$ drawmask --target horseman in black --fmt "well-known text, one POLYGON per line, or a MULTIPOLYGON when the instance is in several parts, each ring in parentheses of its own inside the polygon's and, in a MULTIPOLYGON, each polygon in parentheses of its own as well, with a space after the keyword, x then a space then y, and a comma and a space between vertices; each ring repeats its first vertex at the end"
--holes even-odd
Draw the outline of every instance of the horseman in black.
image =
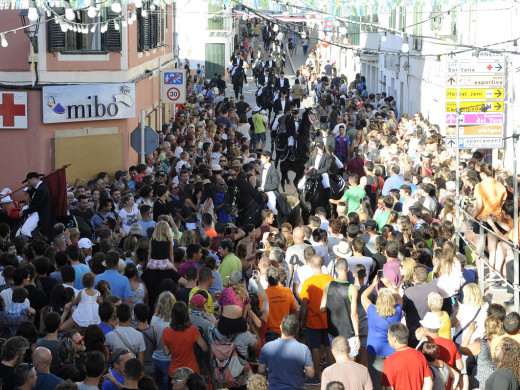
POLYGON ((333 159, 331 155, 328 151, 323 142, 321 138, 316 141, 316 147, 311 157, 306 165, 306 169, 308 177, 312 179, 317 179, 321 177, 321 182, 325 191, 325 195, 326 197, 331 195, 330 190, 330 184, 329 171, 333 163, 333 159))

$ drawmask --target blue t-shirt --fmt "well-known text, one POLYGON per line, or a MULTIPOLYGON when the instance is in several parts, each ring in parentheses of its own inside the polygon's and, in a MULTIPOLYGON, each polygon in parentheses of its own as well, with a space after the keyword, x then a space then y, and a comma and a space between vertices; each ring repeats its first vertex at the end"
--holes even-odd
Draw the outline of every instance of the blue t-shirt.
POLYGON ((60 378, 52 374, 48 373, 37 373, 37 379, 35 387, 35 389, 42 390, 54 390, 59 383, 64 381, 60 378))
POLYGON ((136 222, 141 226, 141 231, 142 235, 146 237, 147 235, 147 230, 150 226, 151 227, 155 228, 156 224, 156 222, 152 220, 148 221, 140 221, 136 222))
POLYGON ((269 390, 297 390, 304 389, 304 367, 313 367, 313 363, 310 351, 308 347, 294 339, 278 339, 264 345, 261 351, 258 363, 266 365, 269 373, 269 390))
POLYGON ((98 325, 102 330, 104 334, 105 335, 113 331, 113 328, 111 326, 100 322, 98 325))
POLYGON ((208 291, 210 295, 214 295, 216 292, 220 292, 224 289, 222 279, 219 271, 217 270, 213 270, 213 274, 214 278, 213 277, 213 282, 208 291))
POLYGON ((75 275, 74 288, 78 289, 79 290, 83 289, 84 287, 82 283, 82 278, 85 273, 90 272, 90 268, 85 264, 79 263, 81 264, 75 264, 71 266, 75 269, 75 275))
POLYGON ((119 274, 118 270, 106 270, 105 272, 97 276, 95 280, 95 285, 101 280, 109 281, 111 294, 119 297, 123 302, 126 297, 132 297, 132 292, 130 284, 128 279, 124 276, 119 274))
POLYGON ((396 312, 393 316, 382 318, 376 311, 375 305, 371 304, 368 308, 367 313, 367 318, 369 326, 367 344, 367 350, 369 354, 380 356, 390 356, 396 351, 389 345, 387 336, 388 334, 388 327, 392 324, 400 321, 402 316, 402 309, 400 305, 396 303, 396 312))
MULTIPOLYGON (((102 384, 102 390, 117 390, 117 387, 112 384, 109 380, 104 380, 102 384)), ((120 375, 113 369, 111 369, 111 371, 114 377, 118 383, 123 384, 124 384, 124 378, 120 375)))

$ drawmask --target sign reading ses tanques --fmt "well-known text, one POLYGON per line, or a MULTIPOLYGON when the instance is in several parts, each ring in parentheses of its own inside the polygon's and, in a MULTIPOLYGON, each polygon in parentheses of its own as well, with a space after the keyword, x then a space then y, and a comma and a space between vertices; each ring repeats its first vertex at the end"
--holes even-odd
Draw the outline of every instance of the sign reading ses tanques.
POLYGON ((101 84, 44 86, 42 92, 42 101, 43 123, 62 123, 84 121, 109 120, 117 119, 132 118, 136 117, 135 100, 135 85, 130 83, 124 84, 101 84))

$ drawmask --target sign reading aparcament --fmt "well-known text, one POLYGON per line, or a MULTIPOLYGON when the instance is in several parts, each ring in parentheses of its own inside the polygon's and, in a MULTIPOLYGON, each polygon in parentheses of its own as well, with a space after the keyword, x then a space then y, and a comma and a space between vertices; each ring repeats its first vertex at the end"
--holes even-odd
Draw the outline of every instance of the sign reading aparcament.
POLYGON ((44 86, 42 92, 42 101, 43 123, 62 123, 84 121, 111 120, 130 118, 135 118, 135 84, 126 83, 124 84, 100 84, 76 85, 44 86))

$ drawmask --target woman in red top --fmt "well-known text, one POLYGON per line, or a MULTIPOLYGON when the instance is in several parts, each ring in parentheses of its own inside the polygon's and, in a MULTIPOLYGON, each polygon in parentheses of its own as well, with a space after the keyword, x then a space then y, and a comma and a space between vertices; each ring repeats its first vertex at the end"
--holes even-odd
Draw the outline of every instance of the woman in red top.
POLYGON ((172 310, 170 327, 164 329, 161 340, 163 347, 164 354, 167 356, 171 354, 171 360, 168 374, 169 378, 168 383, 169 390, 172 388, 171 381, 175 370, 182 367, 187 367, 193 370, 194 372, 199 373, 199 366, 196 359, 194 351, 194 345, 198 344, 201 349, 205 352, 208 350, 208 346, 202 338, 198 329, 194 326, 190 325, 188 308, 184 302, 180 301, 175 303, 172 310))

